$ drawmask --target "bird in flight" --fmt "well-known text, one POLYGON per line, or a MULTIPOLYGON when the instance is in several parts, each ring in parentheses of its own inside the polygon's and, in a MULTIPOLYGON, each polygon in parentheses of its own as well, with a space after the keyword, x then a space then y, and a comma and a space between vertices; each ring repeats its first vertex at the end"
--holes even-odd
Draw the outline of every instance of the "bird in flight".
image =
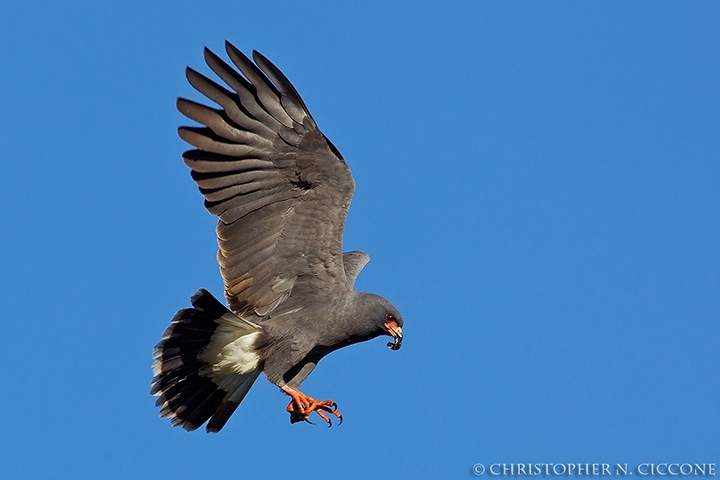
POLYGON ((191 297, 191 307, 178 311, 155 348, 151 393, 156 396, 161 416, 189 431, 206 424, 208 433, 221 430, 261 373, 291 398, 287 408, 292 423, 309 420, 313 411, 331 426, 331 416, 343 421, 334 400, 317 400, 299 391, 301 384, 325 355, 346 346, 388 334, 394 340, 386 345, 393 350, 401 348, 403 319, 397 309, 383 297, 354 290, 355 279, 371 257, 363 252, 342 252, 343 228, 355 185, 350 169, 336 147, 322 134, 294 86, 269 60, 254 50, 252 61, 228 41, 225 48, 234 68, 206 48, 203 55, 210 69, 227 85, 223 86, 188 67, 185 74, 190 84, 220 108, 215 108, 181 98, 176 102, 180 113, 203 126, 179 127, 179 136, 195 148, 182 155, 205 200, 205 208, 217 217, 218 257, 228 309, 203 288, 191 297))

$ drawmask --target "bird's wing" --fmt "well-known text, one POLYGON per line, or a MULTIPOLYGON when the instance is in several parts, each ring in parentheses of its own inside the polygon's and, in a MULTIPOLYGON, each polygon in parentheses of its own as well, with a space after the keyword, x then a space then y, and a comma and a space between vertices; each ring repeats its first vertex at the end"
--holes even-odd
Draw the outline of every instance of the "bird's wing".
POLYGON ((241 74, 209 50, 205 48, 205 59, 210 68, 228 85, 229 90, 190 68, 186 71, 187 79, 193 87, 221 107, 217 109, 180 98, 177 104, 179 111, 205 127, 179 127, 179 137, 197 148, 182 155, 204 197, 207 211, 219 217, 217 232, 219 247, 218 259, 225 284, 225 294, 234 312, 252 312, 263 317, 290 295, 295 284, 302 278, 304 286, 320 291, 332 285, 350 289, 343 265, 342 237, 346 215, 355 186, 350 170, 339 152, 318 128, 299 95, 287 78, 268 60, 257 52, 253 52, 254 63, 227 41, 226 52, 241 74))

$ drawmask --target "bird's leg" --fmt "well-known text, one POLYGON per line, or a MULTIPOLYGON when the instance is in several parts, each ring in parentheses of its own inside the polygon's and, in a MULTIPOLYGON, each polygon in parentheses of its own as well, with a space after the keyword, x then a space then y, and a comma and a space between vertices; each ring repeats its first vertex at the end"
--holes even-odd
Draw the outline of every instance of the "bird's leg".
POLYGON ((314 410, 324 421, 328 422, 328 426, 332 426, 332 421, 325 413, 331 414, 340 420, 339 425, 343 420, 342 414, 337 410, 337 406, 335 402, 331 400, 316 400, 304 394, 285 385, 280 389, 285 393, 289 395, 292 399, 286 410, 291 414, 291 423, 296 423, 302 421, 310 422, 309 417, 314 410))

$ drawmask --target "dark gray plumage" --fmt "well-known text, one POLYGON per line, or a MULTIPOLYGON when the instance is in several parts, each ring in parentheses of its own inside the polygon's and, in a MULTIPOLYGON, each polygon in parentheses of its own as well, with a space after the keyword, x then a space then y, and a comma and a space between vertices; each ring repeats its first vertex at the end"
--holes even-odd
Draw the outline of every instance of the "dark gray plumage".
POLYGON ((157 396, 162 416, 171 417, 172 423, 193 431, 208 420, 207 431, 220 431, 261 372, 292 398, 287 408, 293 422, 307 420, 313 411, 330 424, 330 415, 342 419, 333 401, 312 399, 298 389, 322 357, 339 348, 382 335, 393 336, 392 350, 401 347, 403 319, 395 307, 382 297, 353 290, 355 280, 370 257, 364 252, 342 253, 342 237, 345 219, 355 186, 350 170, 337 149, 320 131, 294 87, 280 71, 262 55, 253 51, 254 63, 227 41, 227 54, 239 72, 205 48, 205 62, 233 90, 229 90, 188 67, 187 77, 192 86, 221 107, 213 108, 185 99, 177 99, 178 110, 204 127, 180 127, 179 137, 197 148, 182 155, 205 200, 207 210, 218 217, 218 254, 229 310, 203 289, 191 298, 192 308, 179 310, 154 351, 154 376, 151 392, 157 396))

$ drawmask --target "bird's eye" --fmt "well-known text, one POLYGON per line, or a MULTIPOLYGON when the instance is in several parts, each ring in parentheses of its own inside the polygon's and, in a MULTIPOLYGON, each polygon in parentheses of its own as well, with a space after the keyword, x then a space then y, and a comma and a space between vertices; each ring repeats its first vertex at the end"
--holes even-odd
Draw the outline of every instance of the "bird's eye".
POLYGON ((386 321, 389 322, 396 322, 396 318, 391 314, 387 314, 386 317, 386 321))

